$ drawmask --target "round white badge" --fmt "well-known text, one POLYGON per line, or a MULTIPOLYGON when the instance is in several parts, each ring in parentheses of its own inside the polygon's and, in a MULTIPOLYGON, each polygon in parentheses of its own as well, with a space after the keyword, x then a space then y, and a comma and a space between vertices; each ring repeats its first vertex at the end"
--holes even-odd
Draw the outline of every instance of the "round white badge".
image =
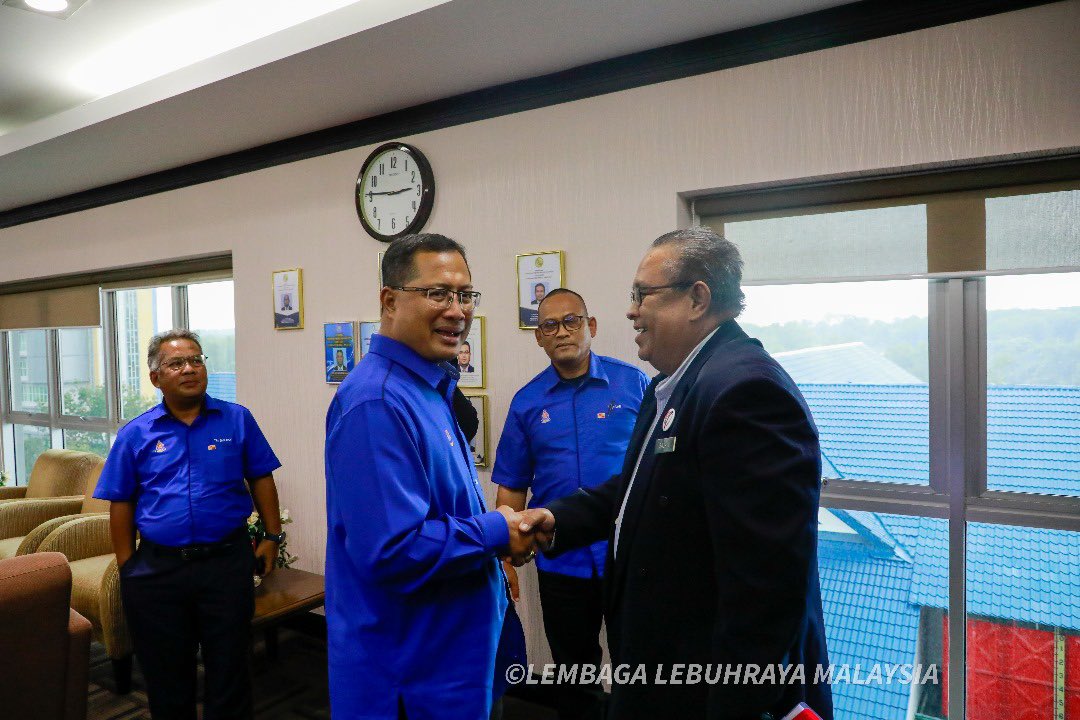
POLYGON ((670 408, 672 409, 668 409, 663 418, 662 425, 662 430, 665 431, 669 430, 673 423, 675 418, 675 408, 670 408))

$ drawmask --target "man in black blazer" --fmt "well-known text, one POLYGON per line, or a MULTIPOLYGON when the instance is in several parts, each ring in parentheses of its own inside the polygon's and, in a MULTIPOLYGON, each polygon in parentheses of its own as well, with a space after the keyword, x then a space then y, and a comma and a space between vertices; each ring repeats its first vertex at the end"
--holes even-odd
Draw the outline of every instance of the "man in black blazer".
POLYGON ((660 372, 647 389, 620 476, 527 513, 522 529, 537 532, 542 547, 554 532, 550 555, 608 538, 605 598, 609 648, 614 665, 645 666, 647 682, 615 682, 608 714, 613 720, 671 718, 688 719, 780 720, 804 702, 825 720, 833 718, 830 686, 814 682, 818 665, 828 666, 817 567, 817 520, 820 480, 820 455, 817 430, 799 389, 778 363, 734 321, 745 303, 740 286, 742 261, 735 246, 710 230, 698 228, 665 234, 656 240, 637 269, 627 315, 638 334, 639 356, 660 372), (703 678, 688 684, 691 665, 701 665, 703 678), (671 679, 678 663, 680 684, 655 682, 671 679))

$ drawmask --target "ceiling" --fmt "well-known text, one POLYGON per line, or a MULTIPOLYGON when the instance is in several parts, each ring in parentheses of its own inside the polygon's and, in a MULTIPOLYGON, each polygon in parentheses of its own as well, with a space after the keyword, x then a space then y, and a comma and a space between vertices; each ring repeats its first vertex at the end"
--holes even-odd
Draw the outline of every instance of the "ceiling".
POLYGON ((0 4, 0 212, 482 88, 541 75, 605 59, 846 4, 835 0, 489 0, 91 0, 64 21, 0 4))

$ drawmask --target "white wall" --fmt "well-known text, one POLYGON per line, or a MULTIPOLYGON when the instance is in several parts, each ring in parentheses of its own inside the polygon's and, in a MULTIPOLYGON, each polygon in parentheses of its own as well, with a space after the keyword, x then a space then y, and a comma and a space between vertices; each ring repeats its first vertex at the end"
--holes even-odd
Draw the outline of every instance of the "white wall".
MULTIPOLYGON (((626 359, 635 358, 626 309, 630 279, 647 243, 686 218, 676 195, 681 192, 927 163, 938 163, 1080 146, 1080 42, 1080 0, 1070 1, 646 87, 409 137, 432 161, 438 193, 428 227, 465 243, 487 320, 493 446, 514 391, 546 364, 530 333, 517 330, 513 256, 522 251, 566 249, 568 285, 583 293, 600 326, 594 349, 626 359)), ((323 420, 334 388, 323 383, 321 322, 377 318, 376 255, 384 246, 365 235, 355 214, 351 190, 370 146, 0 231, 0 282, 230 250, 234 258, 239 399, 251 408, 285 465, 278 475, 283 504, 291 509, 290 545, 304 569, 321 572, 324 554, 323 420), (282 332, 272 330, 270 271, 293 267, 304 268, 307 330, 282 332)), ((531 574, 522 607, 532 648, 543 646, 531 574)))

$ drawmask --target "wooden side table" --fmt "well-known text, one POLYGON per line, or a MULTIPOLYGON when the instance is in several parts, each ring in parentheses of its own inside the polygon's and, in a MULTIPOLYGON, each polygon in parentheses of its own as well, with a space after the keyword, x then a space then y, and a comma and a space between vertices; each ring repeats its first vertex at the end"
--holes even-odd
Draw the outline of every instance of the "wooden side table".
POLYGON ((277 659, 278 637, 277 631, 279 623, 287 618, 323 606, 325 597, 324 576, 297 569, 285 568, 276 568, 255 590, 255 611, 252 621, 252 629, 263 629, 266 642, 267 654, 270 659, 277 659))

